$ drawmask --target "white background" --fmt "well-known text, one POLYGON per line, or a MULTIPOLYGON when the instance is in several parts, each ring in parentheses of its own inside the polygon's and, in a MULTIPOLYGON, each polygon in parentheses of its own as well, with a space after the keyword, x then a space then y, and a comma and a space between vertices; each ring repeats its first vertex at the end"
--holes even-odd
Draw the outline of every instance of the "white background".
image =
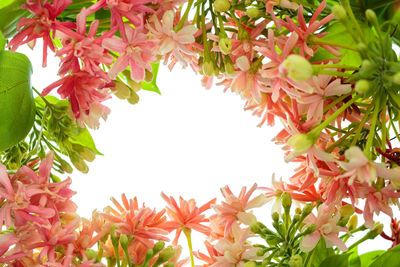
MULTIPOLYGON (((220 188, 228 184, 236 195, 242 186, 250 187, 255 183, 261 186, 270 186, 272 174, 287 180, 292 174, 295 166, 284 163, 282 150, 270 140, 282 129, 279 119, 273 128, 267 126, 257 127, 261 119, 243 111, 244 102, 236 95, 230 92, 224 93, 222 87, 215 86, 210 90, 203 89, 200 82, 201 76, 194 74, 191 69, 181 70, 179 65, 171 72, 164 65, 160 69, 158 84, 163 95, 144 91, 139 91, 140 101, 136 106, 115 97, 105 103, 112 111, 107 121, 101 123, 100 129, 91 132, 99 150, 105 156, 97 156, 94 162, 89 164, 90 170, 88 174, 82 174, 75 170, 71 176, 73 180, 72 187, 77 193, 73 199, 78 205, 78 214, 89 219, 94 209, 102 210, 105 206, 111 205, 110 196, 120 200, 120 194, 125 193, 129 199, 137 195, 139 202, 145 202, 147 206, 160 210, 166 205, 160 196, 161 191, 176 198, 181 195, 184 199, 195 198, 200 206, 215 197, 221 200, 220 188)), ((33 84, 39 91, 57 79, 58 60, 49 55, 47 69, 41 69, 41 46, 39 42, 34 52, 26 48, 19 49, 30 57, 34 65, 33 84)), ((360 248, 360 252, 378 249, 387 249, 391 244, 380 237, 360 248)), ((195 236, 194 250, 203 249, 199 238, 195 236)), ((269 206, 266 206, 260 213, 269 221, 269 206)), ((387 216, 382 216, 381 221, 386 223, 387 230, 389 220, 387 216)))

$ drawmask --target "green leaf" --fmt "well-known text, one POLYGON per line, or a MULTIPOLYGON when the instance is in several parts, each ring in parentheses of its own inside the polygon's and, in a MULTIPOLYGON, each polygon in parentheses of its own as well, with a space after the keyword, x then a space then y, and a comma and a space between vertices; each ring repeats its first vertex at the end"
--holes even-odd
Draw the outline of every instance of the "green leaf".
POLYGON ((29 132, 33 125, 35 114, 35 105, 32 93, 30 81, 30 77, 32 73, 32 66, 29 60, 24 54, 18 53, 13 53, 9 51, 0 51, 0 152, 16 144, 20 141, 24 139, 29 132))
POLYGON ((386 251, 380 250, 376 250, 378 251, 373 251, 360 255, 361 266, 364 267, 370 266, 370 264, 374 261, 381 255, 386 251))
POLYGON ((5 48, 6 43, 6 39, 4 37, 2 32, 0 30, 0 51, 3 51, 5 48))
POLYGON ((372 263, 370 266, 371 267, 393 266, 400 266, 400 259, 399 255, 400 251, 400 246, 397 246, 389 250, 381 255, 374 261, 372 263))
POLYGON ((319 266, 322 267, 347 267, 349 266, 348 259, 350 255, 351 254, 345 253, 347 254, 335 255, 330 256, 323 261, 319 266))
POLYGON ((69 137, 69 141, 72 143, 78 144, 91 149, 98 155, 103 155, 102 153, 98 151, 95 145, 95 143, 88 129, 86 128, 81 128, 81 129, 78 135, 69 137))
POLYGON ((142 88, 143 90, 152 91, 157 93, 161 95, 161 93, 156 83, 160 63, 151 63, 152 68, 153 80, 150 82, 141 82, 142 88))
POLYGON ((9 5, 15 1, 13 0, 2 0, 0 3, 0 9, 5 7, 9 5))
POLYGON ((313 262, 312 262, 314 266, 319 266, 324 260, 330 256, 334 255, 334 250, 331 248, 327 248, 325 243, 324 238, 321 238, 316 247, 315 246, 315 251, 311 253, 314 253, 313 262))
MULTIPOLYGON (((17 32, 17 27, 16 27, 20 19, 20 18, 25 17, 31 16, 30 12, 28 10, 22 9, 21 10, 21 5, 27 1, 23 0, 15 0, 8 4, 9 5, 4 5, 2 8, 0 5, 0 30, 6 38, 10 38, 14 36, 17 32)), ((4 0, 1 0, 2 4, 4 0)))
POLYGON ((353 250, 352 248, 352 253, 350 255, 348 260, 349 264, 348 266, 351 267, 361 267, 361 262, 360 258, 358 254, 358 250, 356 246, 353 250))

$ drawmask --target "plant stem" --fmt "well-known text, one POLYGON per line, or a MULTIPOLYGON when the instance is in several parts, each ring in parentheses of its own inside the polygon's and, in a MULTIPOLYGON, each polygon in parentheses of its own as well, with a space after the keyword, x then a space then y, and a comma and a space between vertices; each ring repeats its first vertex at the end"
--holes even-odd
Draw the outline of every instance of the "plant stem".
POLYGON ((178 24, 178 25, 174 27, 174 31, 177 32, 181 29, 182 29, 183 26, 185 22, 186 21, 189 14, 189 12, 194 2, 194 0, 189 0, 189 1, 184 14, 181 18, 181 19, 178 24))
POLYGON ((320 45, 327 45, 344 48, 344 49, 348 49, 354 51, 358 51, 356 47, 353 46, 335 42, 322 39, 315 36, 311 36, 313 37, 308 38, 308 42, 309 44, 320 45))
POLYGON ((380 98, 378 95, 378 99, 377 99, 372 119, 372 123, 371 125, 369 134, 366 145, 364 149, 364 153, 366 153, 367 157, 367 158, 372 159, 371 149, 374 137, 375 137, 376 126, 377 122, 377 118, 379 114, 380 110, 380 98))
POLYGON ((358 140, 362 129, 369 118, 369 113, 370 113, 372 109, 372 105, 370 105, 365 113, 363 118, 360 123, 357 127, 357 129, 355 133, 355 135, 350 146, 354 146, 358 140))
POLYGON ((191 263, 191 267, 194 267, 194 259, 192 251, 193 251, 191 236, 191 229, 184 226, 183 225, 182 229, 186 237, 190 254, 191 263))

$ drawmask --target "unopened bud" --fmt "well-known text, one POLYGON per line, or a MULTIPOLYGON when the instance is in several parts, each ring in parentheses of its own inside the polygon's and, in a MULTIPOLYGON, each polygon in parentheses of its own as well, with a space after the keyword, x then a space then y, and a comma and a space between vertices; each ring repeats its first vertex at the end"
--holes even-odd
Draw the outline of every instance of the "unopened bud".
POLYGON ((280 217, 278 212, 274 212, 272 215, 272 217, 273 221, 277 222, 279 220, 279 216, 280 217))
POLYGON ((369 81, 362 79, 358 81, 357 82, 355 86, 355 91, 360 94, 364 94, 365 93, 369 90, 370 86, 370 85, 369 81))
POLYGON ((238 39, 243 42, 244 41, 249 41, 250 39, 250 35, 247 30, 246 31, 243 27, 239 27, 238 34, 238 39))
POLYGON ((207 61, 203 63, 202 68, 203 74, 206 76, 213 76, 214 72, 214 66, 212 62, 211 61, 207 61))
POLYGON ((314 141, 310 136, 310 135, 299 133, 301 134, 296 134, 291 137, 288 141, 288 145, 292 147, 295 152, 298 153, 302 154, 306 152, 314 145, 314 141))
POLYGON ((377 17, 375 13, 372 9, 368 9, 365 11, 365 15, 368 21, 375 26, 376 25, 378 25, 378 22, 377 17))
POLYGON ((165 242, 161 241, 160 241, 156 243, 153 248, 153 252, 156 254, 157 253, 163 249, 165 245, 165 242))
POLYGON ((347 227, 350 232, 351 231, 357 228, 358 222, 358 217, 355 213, 353 216, 352 215, 349 221, 348 220, 347 227))
POLYGON ((315 224, 311 224, 311 225, 307 227, 305 231, 304 230, 303 234, 306 235, 313 233, 316 229, 316 225, 315 224))
POLYGON ((153 73, 147 70, 145 72, 145 82, 152 82, 154 76, 153 73))
POLYGON ((400 72, 397 72, 397 73, 393 75, 393 82, 399 85, 400 85, 400 72))
POLYGON ((129 87, 127 85, 122 82, 118 81, 116 81, 115 84, 115 86, 111 89, 118 98, 122 99, 126 99, 130 97, 131 91, 129 87))
POLYGON ((227 54, 224 58, 225 70, 228 75, 232 75, 235 71, 234 65, 231 59, 227 54))
POLYGON ((124 249, 128 247, 128 237, 124 234, 123 233, 120 237, 120 243, 122 248, 124 249))
POLYGON ((291 209, 290 208, 292 204, 292 199, 290 193, 286 192, 283 192, 281 196, 281 199, 283 208, 287 209, 291 209))
POLYGON ((156 265, 159 264, 161 264, 167 261, 173 257, 175 253, 175 251, 173 247, 172 246, 168 246, 168 247, 162 250, 159 255, 156 265))
POLYGON ((371 67, 372 65, 371 61, 366 59, 362 61, 361 67, 366 69, 371 67))
POLYGON ((64 171, 68 173, 72 173, 73 171, 73 169, 71 165, 66 161, 62 159, 61 158, 60 163, 63 171, 64 171))
POLYGON ((292 267, 302 267, 303 265, 303 259, 300 254, 296 254, 292 256, 289 261, 289 266, 292 267))
POLYGON ((220 35, 219 43, 219 47, 221 52, 225 55, 227 55, 231 53, 232 45, 232 40, 226 36, 221 38, 221 36, 220 35))
POLYGON ((379 223, 375 223, 374 228, 370 231, 367 233, 367 238, 372 239, 373 239, 377 236, 381 234, 383 231, 383 224, 379 223))
POLYGON ((247 262, 242 266, 247 267, 255 267, 258 265, 253 261, 249 261, 247 262))
POLYGON ((138 94, 134 91, 132 91, 130 97, 127 99, 130 104, 136 104, 138 103, 140 99, 138 94))
POLYGON ((87 260, 97 259, 97 253, 92 249, 88 249, 90 248, 86 249, 85 253, 87 258, 89 259, 87 260))
POLYGON ((301 56, 297 55, 289 55, 284 61, 281 66, 283 69, 287 71, 288 75, 288 77, 298 82, 306 80, 312 77, 313 73, 313 69, 312 66, 308 60, 301 56))
POLYGON ((247 16, 251 18, 255 18, 261 16, 262 14, 262 13, 258 8, 254 7, 251 7, 247 9, 246 12, 247 16))
POLYGON ((70 155, 70 159, 72 163, 75 167, 78 170, 83 173, 87 173, 89 170, 88 166, 78 153, 75 152, 70 155))
POLYGON ((231 5, 229 1, 227 0, 217 0, 213 3, 214 11, 217 12, 224 12, 228 11, 231 7, 231 5))
POLYGON ((341 217, 349 218, 353 214, 355 210, 353 206, 349 204, 345 204, 347 205, 341 206, 339 210, 341 217))
POLYGON ((338 5, 335 5, 332 9, 332 13, 333 13, 335 18, 340 21, 340 20, 344 20, 348 17, 347 16, 345 9, 342 6, 338 5))
POLYGON ((92 149, 85 147, 83 147, 83 151, 82 149, 79 153, 81 156, 85 161, 92 162, 95 158, 95 153, 92 149))

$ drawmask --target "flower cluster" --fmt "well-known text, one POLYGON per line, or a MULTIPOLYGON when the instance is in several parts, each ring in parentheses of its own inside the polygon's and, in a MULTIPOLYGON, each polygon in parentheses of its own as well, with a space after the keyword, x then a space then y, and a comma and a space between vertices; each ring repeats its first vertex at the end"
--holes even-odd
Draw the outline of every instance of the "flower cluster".
MULTIPOLYGON (((236 197, 227 186, 222 189, 224 200, 220 205, 213 200, 198 208, 194 200, 175 199, 162 194, 169 207, 159 213, 122 196, 122 205, 113 199, 116 209, 109 207, 102 213, 94 213, 92 221, 82 220, 74 214, 75 206, 70 200, 69 179, 56 183, 49 183, 52 153, 43 160, 37 173, 25 166, 14 174, 8 174, 5 167, 1 168, 0 219, 6 229, 0 236, 3 241, 0 251, 2 262, 14 261, 23 264, 50 262, 65 264, 100 264, 103 255, 112 264, 140 265, 183 264, 178 258, 180 251, 178 240, 182 232, 186 236, 193 266, 194 256, 206 262, 205 266, 252 266, 274 264, 279 260, 291 266, 307 265, 317 247, 322 246, 334 254, 332 246, 344 251, 380 234, 397 245, 399 228, 392 209, 400 197, 400 164, 398 115, 400 107, 400 63, 393 47, 400 44, 398 3, 383 0, 381 4, 328 0, 317 1, 227 0, 196 1, 172 0, 51 0, 27 0, 20 9, 31 14, 19 20, 16 32, 7 45, 13 51, 23 44, 34 46, 37 39, 43 39, 43 66, 46 65, 48 47, 60 59, 59 80, 44 88, 38 101, 44 111, 38 113, 43 126, 48 119, 46 96, 56 88, 60 97, 69 101, 71 117, 66 128, 99 128, 99 118, 105 119, 110 112, 103 102, 114 95, 137 104, 139 89, 157 91, 156 80, 159 62, 163 61, 171 69, 178 63, 203 76, 202 84, 209 89, 214 83, 240 95, 245 100, 245 108, 261 118, 260 125, 274 125, 278 118, 284 127, 273 139, 276 144, 282 145, 286 161, 297 164, 294 174, 287 182, 273 180, 273 186, 258 188, 265 191, 251 200, 257 186, 242 190, 236 197), (274 232, 261 223, 249 210, 263 205, 270 199, 276 200, 272 212, 274 232), (208 236, 206 244, 209 255, 193 251, 191 240, 192 229, 208 236), (391 219, 392 237, 382 232, 382 225, 373 221, 382 211, 391 219), (369 228, 366 236, 350 246, 345 244, 352 234, 369 228), (264 238, 269 246, 252 244, 248 239, 254 235, 264 238), (164 248, 168 233, 177 231, 171 247, 164 248), (358 228, 354 213, 361 213, 365 222, 358 228), (290 210, 293 199, 299 208, 291 218, 290 210), (101 248, 95 257, 90 250, 96 243, 101 248), (208 217, 203 213, 212 208, 216 213, 208 217)), ((55 124, 60 126, 57 136, 67 154, 76 155, 74 165, 86 171, 84 159, 94 160, 95 145, 77 146, 58 122, 46 129, 54 129, 55 124)), ((40 138, 51 135, 43 128, 32 142, 38 143, 28 152, 21 143, 9 150, 34 155, 38 146, 44 151, 40 138)), ((16 167, 28 163, 16 157, 7 156, 16 167)), ((48 141, 46 147, 56 151, 48 141)))

